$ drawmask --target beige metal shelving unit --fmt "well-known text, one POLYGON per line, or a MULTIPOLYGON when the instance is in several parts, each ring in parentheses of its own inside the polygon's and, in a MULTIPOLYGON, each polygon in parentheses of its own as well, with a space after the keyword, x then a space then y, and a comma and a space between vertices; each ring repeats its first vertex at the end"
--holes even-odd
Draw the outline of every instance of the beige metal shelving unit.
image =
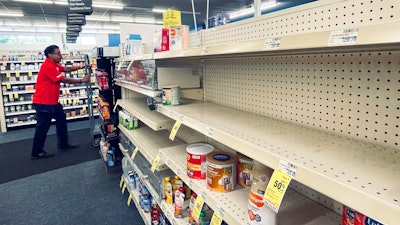
POLYGON ((137 98, 135 99, 122 99, 118 100, 116 104, 118 105, 132 114, 137 118, 155 131, 167 129, 171 129, 174 125, 174 121, 167 117, 160 114, 155 111, 150 111, 146 103, 147 102, 145 98, 137 98))
MULTIPOLYGON (((159 149, 174 146, 183 144, 183 142, 177 139, 172 142, 168 138, 168 132, 162 131, 157 132, 147 127, 141 127, 137 129, 133 130, 129 130, 124 127, 120 125, 118 127, 122 133, 123 133, 130 139, 143 155, 150 163, 154 162, 158 154, 159 149)), ((167 168, 163 159, 157 165, 156 170, 158 171, 163 170, 167 168)))
POLYGON ((187 57, 201 60, 203 68, 204 88, 204 102, 196 102, 174 107, 158 106, 159 112, 225 145, 254 158, 275 169, 281 159, 297 165, 296 181, 343 204, 347 205, 385 224, 398 224, 400 212, 400 181, 396 178, 400 176, 398 165, 400 161, 399 133, 400 121, 399 95, 400 47, 400 2, 395 0, 365 1, 353 0, 316 2, 219 27, 201 32, 202 46, 186 50, 152 54, 153 59, 171 62, 187 57))

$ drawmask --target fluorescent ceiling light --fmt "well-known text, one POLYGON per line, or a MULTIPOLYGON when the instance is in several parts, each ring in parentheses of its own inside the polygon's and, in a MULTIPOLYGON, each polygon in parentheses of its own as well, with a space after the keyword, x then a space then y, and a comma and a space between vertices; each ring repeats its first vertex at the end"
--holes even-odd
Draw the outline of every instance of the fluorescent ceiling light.
POLYGON ((153 8, 152 10, 153 12, 162 13, 167 11, 167 9, 157 8, 153 8))
POLYGON ((14 0, 12 1, 23 2, 37 3, 42 4, 53 4, 53 1, 49 0, 34 0, 36 1, 30 0, 14 0))
POLYGON ((68 2, 66 1, 54 1, 54 4, 61 5, 68 5, 68 2))
POLYGON ((132 18, 111 18, 111 21, 114 22, 125 22, 130 23, 134 22, 132 18))
POLYGON ((30 27, 33 25, 26 23, 5 23, 4 26, 19 27, 30 27))
MULTIPOLYGON (((230 13, 230 19, 238 18, 244 16, 249 15, 253 13, 254 13, 254 7, 251 8, 242 10, 241 10, 230 13)), ((269 2, 262 4, 261 5, 261 11, 267 9, 276 7, 279 4, 275 1, 269 1, 269 2)))
POLYGON ((90 16, 86 17, 86 20, 91 21, 110 21, 110 18, 106 17, 95 17, 90 16))
POLYGON ((23 13, 13 12, 0 12, 0 17, 23 17, 24 15, 23 13))
POLYGON ((123 5, 109 4, 101 3, 97 2, 93 2, 92 5, 94 7, 100 8, 113 9, 117 9, 121 10, 125 7, 123 5))
POLYGON ((57 25, 55 24, 33 24, 32 27, 57 27, 57 25))

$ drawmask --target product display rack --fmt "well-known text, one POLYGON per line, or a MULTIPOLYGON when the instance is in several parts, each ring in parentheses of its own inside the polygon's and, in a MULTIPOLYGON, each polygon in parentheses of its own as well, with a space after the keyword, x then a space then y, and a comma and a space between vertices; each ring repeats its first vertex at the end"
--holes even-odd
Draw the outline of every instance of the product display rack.
POLYGON ((121 99, 117 101, 117 105, 118 105, 132 114, 137 118, 144 123, 149 127, 156 131, 161 130, 167 129, 171 129, 174 125, 174 121, 167 117, 155 111, 150 111, 145 98, 137 98, 135 99, 121 99))
MULTIPOLYGON (((32 95, 35 91, 34 86, 36 82, 37 72, 39 71, 40 63, 43 63, 43 60, 26 60, 22 61, 3 61, 2 64, 5 69, 0 71, 0 75, 2 90, 2 94, 1 105, 3 106, 0 115, 2 132, 6 132, 8 128, 22 127, 28 125, 33 125, 37 122, 34 119, 35 110, 32 109, 32 95), (27 67, 29 69, 15 69, 11 70, 11 64, 27 67)), ((61 87, 60 103, 67 106, 63 108, 67 110, 67 120, 81 119, 87 117, 85 114, 79 115, 80 111, 85 112, 86 105, 79 104, 79 99, 84 99, 88 97, 84 95, 72 97, 64 97, 65 94, 75 91, 84 90, 85 86, 80 85, 74 86, 66 85, 61 87), (75 111, 73 114, 68 116, 69 111, 75 111), (73 105, 72 102, 76 102, 73 105), (75 110, 81 110, 78 112, 75 110)), ((63 62, 81 62, 82 58, 66 58, 63 62)), ((82 76, 82 70, 69 73, 67 75, 77 77, 82 76)))
MULTIPOLYGON (((169 133, 165 131, 155 131, 147 127, 140 127, 137 129, 129 130, 124 127, 120 125, 118 127, 122 133, 124 133, 128 138, 139 150, 142 154, 150 163, 154 162, 158 154, 159 149, 184 144, 183 142, 177 139, 172 142, 168 138, 169 133)), ((156 170, 160 171, 168 168, 162 159, 157 165, 156 170)))
POLYGON ((297 165, 295 180, 308 187, 356 210, 384 224, 397 224, 400 213, 399 196, 397 191, 399 171, 396 166, 400 160, 398 153, 398 98, 396 74, 400 66, 396 60, 399 54, 399 35, 400 23, 399 14, 400 2, 384 0, 384 4, 374 1, 332 1, 328 3, 317 2, 204 31, 200 34, 202 46, 179 51, 173 51, 119 60, 134 60, 153 59, 167 61, 172 64, 184 58, 202 61, 203 70, 205 102, 195 102, 172 107, 157 105, 158 112, 234 149, 260 161, 271 168, 277 168, 281 160, 297 165), (346 16, 331 16, 342 14, 346 16))
MULTIPOLYGON (((160 202, 160 207, 164 214, 173 225, 186 225, 187 217, 184 217, 180 219, 175 218, 173 214, 173 205, 169 205, 165 203, 165 201, 160 202)), ((137 190, 130 188, 132 187, 127 186, 127 189, 132 196, 132 199, 143 220, 146 225, 151 225, 151 222, 150 213, 146 213, 140 206, 138 196, 139 194, 137 190)), ((128 179, 124 176, 123 175, 124 182, 127 183, 128 179)))

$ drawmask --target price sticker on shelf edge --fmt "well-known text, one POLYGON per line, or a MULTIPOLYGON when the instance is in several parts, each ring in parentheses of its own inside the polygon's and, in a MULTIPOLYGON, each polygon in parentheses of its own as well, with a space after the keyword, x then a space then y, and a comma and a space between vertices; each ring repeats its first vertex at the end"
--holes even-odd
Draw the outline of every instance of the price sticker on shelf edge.
POLYGON ((7 83, 6 86, 7 89, 11 89, 11 84, 9 83, 7 83))
POLYGON ((270 38, 265 40, 263 49, 264 51, 271 50, 278 50, 280 46, 281 40, 281 38, 279 37, 275 38, 270 38))
POLYGON ((9 72, 7 72, 6 75, 7 78, 10 78, 11 77, 11 73, 9 72))
POLYGON ((221 225, 223 220, 222 216, 216 211, 215 211, 212 216, 211 220, 210 225, 221 225))
POLYGON ((195 204, 193 210, 193 217, 198 221, 200 217, 200 213, 203 207, 204 203, 204 199, 199 194, 196 199, 195 204))
POLYGON ((151 171, 154 172, 156 169, 159 162, 161 158, 160 155, 157 155, 157 156, 154 160, 151 167, 151 171))
POLYGON ((129 207, 132 200, 132 196, 133 198, 132 194, 130 194, 127 201, 127 204, 129 207))
POLYGON ((174 125, 169 136, 169 138, 172 142, 173 141, 182 123, 181 121, 177 120, 174 125))
POLYGON ((131 158, 132 162, 133 161, 136 155, 139 150, 139 149, 137 146, 132 153, 131 158))
POLYGON ((330 36, 328 44, 328 46, 348 45, 356 44, 356 43, 358 36, 358 28, 355 28, 353 29, 335 30, 330 32, 330 36))
POLYGON ((124 183, 124 178, 122 176, 119 184, 119 187, 122 188, 122 186, 124 183))
POLYGON ((19 98, 19 94, 17 93, 14 94, 14 99, 18 99, 19 98))
POLYGON ((285 193, 289 185, 292 178, 290 175, 278 169, 276 169, 273 173, 266 190, 264 196, 264 200, 269 207, 276 213, 278 213, 279 208, 283 199, 285 193))
POLYGON ((20 77, 20 72, 17 72, 15 73, 16 77, 20 77))
POLYGON ((30 77, 33 75, 32 71, 29 71, 28 74, 29 78, 30 77))

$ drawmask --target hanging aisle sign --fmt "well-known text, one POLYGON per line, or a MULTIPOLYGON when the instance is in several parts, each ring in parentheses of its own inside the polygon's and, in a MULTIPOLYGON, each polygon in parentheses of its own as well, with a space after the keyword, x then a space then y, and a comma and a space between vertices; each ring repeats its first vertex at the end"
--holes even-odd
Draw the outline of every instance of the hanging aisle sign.
POLYGON ((67 24, 68 26, 73 25, 85 25, 86 23, 85 15, 77 13, 68 13, 67 16, 67 24))
POLYGON ((81 32, 82 30, 82 26, 78 25, 68 25, 66 29, 67 32, 81 32))
POLYGON ((91 15, 93 11, 92 4, 92 0, 68 0, 68 12, 75 13, 80 13, 86 15, 91 15))

